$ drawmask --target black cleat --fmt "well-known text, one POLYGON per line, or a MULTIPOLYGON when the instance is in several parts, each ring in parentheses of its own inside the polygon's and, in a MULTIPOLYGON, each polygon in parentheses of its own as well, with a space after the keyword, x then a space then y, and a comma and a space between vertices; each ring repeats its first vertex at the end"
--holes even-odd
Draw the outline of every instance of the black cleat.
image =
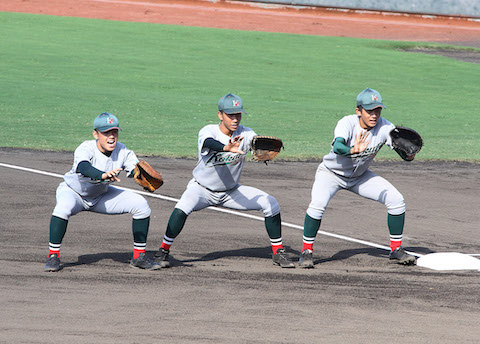
POLYGON ((161 268, 168 268, 170 267, 169 256, 169 250, 163 249, 165 248, 160 248, 158 252, 155 254, 154 261, 155 262, 161 266, 161 268))
POLYGON ((401 246, 396 249, 395 250, 390 252, 389 257, 390 260, 397 260, 398 265, 399 264, 408 265, 415 265, 416 263, 416 257, 407 253, 401 246))
POLYGON ((148 270, 156 270, 161 268, 161 267, 158 263, 154 262, 147 257, 145 253, 142 252, 137 259, 131 259, 130 264, 131 267, 135 267, 148 270))
POLYGON ((281 248, 283 249, 278 249, 276 254, 273 255, 272 260, 274 265, 277 265, 283 268, 295 268, 295 266, 293 262, 289 259, 286 253, 285 249, 281 248))
POLYGON ((308 249, 306 249, 302 251, 299 258, 299 267, 304 268, 314 268, 313 255, 313 254, 312 250, 308 249))
POLYGON ((47 259, 44 269, 45 272, 55 272, 60 270, 61 268, 61 264, 58 254, 50 254, 48 258, 47 259))

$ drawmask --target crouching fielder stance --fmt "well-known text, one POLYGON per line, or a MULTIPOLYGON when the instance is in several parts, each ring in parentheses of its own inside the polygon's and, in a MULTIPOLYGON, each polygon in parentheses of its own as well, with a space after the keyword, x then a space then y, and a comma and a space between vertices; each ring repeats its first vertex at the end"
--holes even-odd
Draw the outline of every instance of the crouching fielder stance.
POLYGON ((193 173, 193 177, 174 209, 169 220, 162 244, 155 257, 155 261, 163 267, 170 267, 169 251, 172 244, 183 228, 187 217, 194 211, 198 211, 207 207, 219 205, 228 208, 240 210, 261 210, 265 217, 265 226, 273 249, 273 264, 286 268, 294 267, 293 262, 289 260, 282 245, 280 207, 275 198, 256 188, 239 184, 241 174, 247 153, 251 148, 251 141, 256 134, 252 129, 239 125, 244 112, 241 98, 233 94, 227 94, 219 100, 217 113, 220 123, 205 126, 200 130, 198 138, 198 161, 193 173))
POLYGON ((127 176, 132 177, 138 160, 134 152, 118 141, 119 123, 117 117, 109 113, 101 113, 94 121, 93 140, 84 141, 74 152, 74 162, 71 170, 65 174, 64 181, 58 187, 56 193, 57 202, 52 214, 50 225, 49 254, 44 271, 57 271, 61 269, 60 250, 70 216, 74 215, 82 211, 90 211, 105 214, 119 214, 130 213, 133 217, 132 229, 134 242, 133 257, 130 262, 130 266, 150 270, 159 269, 160 265, 154 262, 145 256, 145 251, 151 211, 147 201, 140 195, 130 191, 124 191, 110 185, 114 182, 119 182, 118 174, 122 170, 126 170, 127 176))
MULTIPOLYGON (((366 198, 383 203, 387 207, 388 215, 388 227, 390 235, 390 245, 391 251, 389 257, 401 264, 409 265, 415 263, 415 257, 406 253, 401 246, 406 209, 404 199, 397 189, 385 179, 377 175, 368 169, 370 164, 382 146, 386 144, 392 148, 390 133, 395 127, 392 123, 381 117, 381 112, 384 107, 380 93, 368 87, 357 96, 356 114, 343 117, 338 123, 334 131, 334 138, 332 150, 323 159, 317 170, 311 193, 311 200, 305 218, 302 251, 299 260, 299 266, 305 268, 313 268, 313 245, 325 210, 330 200, 339 190, 344 189, 348 190, 366 198)), ((414 156, 409 156, 407 160, 413 160, 414 156)))

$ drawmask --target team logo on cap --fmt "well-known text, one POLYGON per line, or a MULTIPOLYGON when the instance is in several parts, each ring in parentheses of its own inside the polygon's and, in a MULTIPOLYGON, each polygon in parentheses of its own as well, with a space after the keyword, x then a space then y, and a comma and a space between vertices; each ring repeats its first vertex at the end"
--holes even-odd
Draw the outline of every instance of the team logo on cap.
POLYGON ((107 122, 108 124, 112 124, 114 122, 113 118, 107 118, 107 122))
POLYGON ((376 95, 372 95, 372 100, 374 101, 378 101, 378 96, 376 95))
POLYGON ((237 107, 238 105, 239 107, 239 101, 237 100, 233 100, 232 102, 233 106, 237 107))

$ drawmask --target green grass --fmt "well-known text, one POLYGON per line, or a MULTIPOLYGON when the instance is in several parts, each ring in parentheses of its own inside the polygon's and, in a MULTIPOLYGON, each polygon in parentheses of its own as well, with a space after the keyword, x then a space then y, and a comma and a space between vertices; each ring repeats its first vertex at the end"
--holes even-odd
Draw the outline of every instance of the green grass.
MULTIPOLYGON (((218 99, 229 91, 241 96, 247 113, 241 124, 252 127, 259 134, 278 136, 284 140, 286 148, 279 157, 286 159, 320 159, 329 150, 335 124, 343 116, 354 112, 356 94, 369 86, 380 91, 388 108, 382 115, 394 123, 412 127, 421 133, 426 144, 418 159, 480 160, 480 116, 476 113, 480 91, 480 65, 462 62, 439 56, 403 52, 398 50, 419 44, 357 39, 238 31, 10 13, 0 13, 0 91, 0 116, 3 130, 0 135, 0 146, 73 151, 83 140, 90 139, 94 116, 105 111, 115 113, 119 118, 122 129, 120 140, 139 154, 182 157, 196 157, 196 135, 203 125, 217 122, 216 109, 218 99)), ((397 159, 396 154, 384 148, 378 156, 382 159, 397 159)))

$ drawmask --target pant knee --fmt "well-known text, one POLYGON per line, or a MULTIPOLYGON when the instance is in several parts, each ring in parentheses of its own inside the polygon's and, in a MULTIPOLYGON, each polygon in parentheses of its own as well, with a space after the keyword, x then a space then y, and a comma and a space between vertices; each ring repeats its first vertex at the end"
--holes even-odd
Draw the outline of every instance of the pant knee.
POLYGON ((72 209, 57 204, 52 213, 53 216, 63 219, 68 221, 71 216, 73 215, 72 213, 72 209))
POLYGON ((267 195, 264 199, 262 203, 262 211, 265 217, 271 217, 276 215, 280 213, 280 206, 276 199, 272 196, 271 195, 267 195))
POLYGON ((312 218, 316 220, 321 220, 323 216, 323 214, 325 210, 324 208, 318 207, 311 205, 310 205, 307 210, 306 213, 312 218))
POLYGON ((146 199, 141 196, 140 196, 139 200, 136 202, 136 206, 133 208, 131 212, 133 216, 133 219, 144 219, 150 217, 151 213, 151 210, 148 203, 146 199))
POLYGON ((387 197, 385 204, 388 210, 388 213, 392 215, 399 215, 405 213, 406 209, 406 207, 405 202, 403 196, 400 192, 396 191, 398 192, 393 193, 387 197))

